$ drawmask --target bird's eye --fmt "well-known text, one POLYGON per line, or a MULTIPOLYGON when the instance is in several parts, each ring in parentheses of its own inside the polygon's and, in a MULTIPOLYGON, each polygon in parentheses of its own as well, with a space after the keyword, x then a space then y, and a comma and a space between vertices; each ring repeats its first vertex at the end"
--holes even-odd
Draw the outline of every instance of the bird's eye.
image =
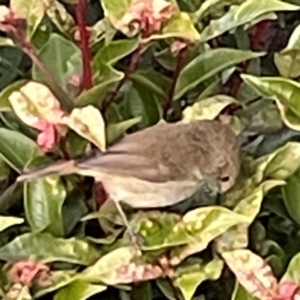
POLYGON ((223 182, 227 182, 231 179, 230 178, 229 176, 225 176, 221 178, 221 181, 223 182))

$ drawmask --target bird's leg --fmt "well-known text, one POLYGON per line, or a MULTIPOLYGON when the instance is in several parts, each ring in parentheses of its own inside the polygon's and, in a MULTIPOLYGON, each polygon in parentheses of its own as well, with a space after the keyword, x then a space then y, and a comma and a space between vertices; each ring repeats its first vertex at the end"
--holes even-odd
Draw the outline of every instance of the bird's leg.
POLYGON ((132 227, 131 227, 125 214, 123 209, 122 209, 121 205, 118 201, 114 201, 116 208, 118 211, 127 229, 130 236, 132 242, 138 246, 140 246, 141 242, 138 235, 133 232, 132 227))

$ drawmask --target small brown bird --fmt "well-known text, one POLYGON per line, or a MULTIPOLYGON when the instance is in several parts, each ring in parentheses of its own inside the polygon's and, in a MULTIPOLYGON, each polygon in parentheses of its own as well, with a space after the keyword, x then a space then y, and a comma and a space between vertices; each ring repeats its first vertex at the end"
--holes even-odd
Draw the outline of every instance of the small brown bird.
POLYGON ((85 176, 91 176, 102 183, 124 219, 124 214, 119 204, 122 201, 134 208, 156 208, 169 206, 180 202, 196 193, 203 185, 208 183, 212 188, 216 188, 219 192, 223 193, 232 187, 239 172, 240 163, 239 156, 239 147, 236 135, 230 127, 217 121, 207 120, 188 123, 167 123, 162 121, 153 126, 138 132, 127 135, 117 143, 113 145, 104 153, 100 152, 92 156, 78 160, 74 160, 59 162, 41 169, 25 173, 19 177, 17 181, 31 180, 54 174, 66 175, 74 173, 85 176))

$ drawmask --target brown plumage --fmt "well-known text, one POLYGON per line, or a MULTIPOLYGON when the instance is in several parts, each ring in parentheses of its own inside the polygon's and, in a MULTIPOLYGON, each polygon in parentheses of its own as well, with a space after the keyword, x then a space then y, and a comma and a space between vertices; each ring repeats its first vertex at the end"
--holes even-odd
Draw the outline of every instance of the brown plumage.
POLYGON ((193 195, 204 183, 208 183, 214 188, 220 188, 220 192, 225 192, 233 185, 239 172, 239 147, 236 136, 230 127, 219 122, 206 120, 208 121, 197 121, 187 124, 180 123, 170 124, 161 121, 156 125, 133 134, 128 135, 111 147, 104 153, 100 152, 84 159, 59 162, 41 169, 25 173, 19 177, 17 181, 31 180, 53 174, 59 174, 63 175, 75 173, 85 176, 91 176, 102 182, 105 189, 113 200, 117 202, 122 201, 135 208, 149 208, 169 206, 177 203, 193 195))

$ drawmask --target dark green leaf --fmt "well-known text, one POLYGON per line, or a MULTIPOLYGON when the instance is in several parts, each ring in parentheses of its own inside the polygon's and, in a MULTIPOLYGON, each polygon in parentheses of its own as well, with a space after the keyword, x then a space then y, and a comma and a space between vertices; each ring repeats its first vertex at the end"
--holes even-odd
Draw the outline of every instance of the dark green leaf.
POLYGON ((34 141, 21 134, 18 132, 13 131, 2 128, 0 128, 0 154, 8 164, 18 172, 22 171, 26 165, 35 157, 42 154, 34 141), (26 151, 23 150, 26 149, 26 151))
POLYGON ((0 74, 1 78, 0 83, 0 91, 4 88, 14 80, 18 77, 17 76, 21 75, 22 73, 19 68, 23 55, 22 50, 18 48, 8 46, 6 47, 1 47, 0 50, 0 74))
POLYGON ((285 205, 289 213, 293 220, 300 224, 300 169, 298 169, 295 173, 286 179, 286 185, 282 186, 282 192, 285 205))
POLYGON ((261 1, 253 0, 245 0, 242 5, 236 6, 232 5, 229 11, 221 18, 216 20, 212 20, 208 26, 201 32, 201 41, 207 41, 216 37, 232 29, 250 22, 266 14, 271 12, 282 11, 290 11, 299 10, 300 7, 286 3, 282 1, 276 0, 261 1))
POLYGON ((27 220, 29 223, 32 231, 35 232, 45 231, 50 233, 54 236, 60 237, 64 236, 64 229, 62 215, 62 208, 66 195, 65 189, 59 177, 48 177, 43 179, 39 179, 35 181, 25 183, 24 186, 25 208, 25 212, 27 220))
POLYGON ((190 90, 195 87, 200 83, 221 71, 229 68, 244 61, 264 55, 264 53, 260 52, 256 52, 247 51, 225 48, 221 48, 217 49, 213 49, 207 50, 189 63, 183 68, 179 75, 175 90, 175 95, 174 100, 177 100, 190 90))
MULTIPOLYGON (((41 60, 45 65, 51 72, 57 82, 62 85, 65 91, 67 92, 67 86, 69 82, 74 75, 80 76, 82 72, 82 62, 80 49, 76 45, 70 41, 53 32, 45 45, 41 49, 39 52, 39 56, 41 60)), ((45 78, 45 76, 40 70, 36 64, 34 64, 32 70, 32 75, 35 80, 43 82, 48 83, 49 78, 45 78)))

